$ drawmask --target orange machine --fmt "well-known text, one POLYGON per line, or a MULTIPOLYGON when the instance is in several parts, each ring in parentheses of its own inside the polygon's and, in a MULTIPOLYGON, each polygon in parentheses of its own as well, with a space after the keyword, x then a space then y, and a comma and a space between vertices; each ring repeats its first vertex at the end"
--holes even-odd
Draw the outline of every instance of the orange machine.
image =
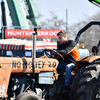
MULTIPOLYGON (((16 81, 16 80, 14 81, 14 78, 18 78, 16 76, 22 77, 20 76, 23 75, 21 76, 25 75, 27 78, 27 74, 30 74, 30 77, 33 76, 32 63, 32 58, 28 58, 22 57, 24 58, 7 57, 0 57, 0 96, 1 98, 5 98, 8 97, 7 93, 7 91, 9 95, 10 88, 8 92, 9 85, 10 86, 12 86, 10 85, 15 83, 12 83, 16 81)), ((39 58, 36 58, 36 67, 34 69, 34 73, 46 72, 50 71, 48 72, 56 72, 57 64, 58 66, 58 61, 55 59, 48 59, 46 56, 46 59, 44 55, 43 57, 39 58)))
MULTIPOLYGON (((65 77, 65 72, 64 70, 59 73, 59 77, 57 73, 56 74, 56 69, 58 65, 58 59, 57 61, 58 56, 55 56, 58 55, 59 55, 63 62, 64 60, 63 56, 56 51, 57 50, 44 49, 44 51, 46 54, 46 56, 42 56, 38 58, 35 58, 35 37, 33 37, 33 54, 32 58, 28 58, 24 57, 21 58, 17 57, 0 57, 0 99, 7 99, 9 100, 14 98, 16 100, 42 100, 40 99, 49 100, 89 100, 87 99, 94 100, 95 98, 99 98, 99 94, 100 90, 99 85, 100 87, 100 56, 97 56, 99 49, 100 45, 100 41, 98 44, 98 46, 93 46, 92 50, 93 54, 93 56, 84 56, 79 59, 76 61, 75 70, 74 69, 75 73, 72 76, 68 92, 66 93, 62 93, 61 91, 63 88, 65 77), (49 52, 55 53, 55 55, 51 54, 50 54, 45 51, 51 51, 49 52)), ((78 43, 78 40, 81 34, 92 25, 100 25, 100 22, 91 22, 88 24, 79 31, 76 37, 75 42, 78 43)))

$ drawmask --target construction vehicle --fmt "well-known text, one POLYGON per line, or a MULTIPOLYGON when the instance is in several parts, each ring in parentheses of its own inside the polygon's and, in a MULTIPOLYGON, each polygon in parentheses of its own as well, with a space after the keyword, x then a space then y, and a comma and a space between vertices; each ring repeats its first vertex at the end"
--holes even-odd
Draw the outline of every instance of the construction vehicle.
MULTIPOLYGON (((64 76, 63 74, 58 76, 58 80, 55 83, 54 89, 53 90, 55 91, 51 91, 53 95, 51 96, 49 92, 48 96, 49 96, 47 100, 67 100, 65 99, 70 100, 93 100, 100 99, 100 87, 99 89, 100 85, 100 56, 97 55, 99 51, 100 43, 100 41, 98 41, 98 45, 91 48, 93 53, 91 56, 84 56, 80 57, 80 60, 79 58, 77 62, 76 60, 76 63, 74 73, 72 73, 72 78, 70 84, 70 92, 68 94, 64 94, 60 92, 62 84, 63 86, 64 84, 64 76)), ((79 38, 83 32, 89 28, 90 26, 95 25, 100 25, 100 22, 93 21, 91 22, 81 29, 78 33, 75 39, 75 42, 78 43, 79 39, 79 38)), ((55 56, 47 54, 48 58, 49 57, 55 58, 53 57, 55 56)), ((52 53, 52 50, 51 51, 52 53)))

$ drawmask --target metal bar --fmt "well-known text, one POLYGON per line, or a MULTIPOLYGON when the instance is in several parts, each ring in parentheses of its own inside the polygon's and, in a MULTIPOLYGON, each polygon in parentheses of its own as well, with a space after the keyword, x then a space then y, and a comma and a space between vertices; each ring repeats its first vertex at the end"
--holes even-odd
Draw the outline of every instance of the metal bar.
MULTIPOLYGON (((6 0, 9 10, 11 18, 11 19, 13 23, 12 22, 13 26, 17 25, 15 26, 20 26, 20 25, 17 13, 15 8, 14 1, 15 0, 6 0)), ((18 0, 17 1, 18 3, 18 0)))
MULTIPOLYGON (((27 26, 1 26, 5 28, 6 27, 8 30, 8 27, 11 28, 26 28, 27 26)), ((31 27, 31 29, 35 28, 33 27, 35 26, 31 27)), ((40 27, 41 26, 37 26, 36 28, 40 27)))
POLYGON ((68 34, 68 10, 66 8, 66 31, 68 34))
MULTIPOLYGON (((3 25, 6 26, 6 22, 5 9, 5 4, 4 4, 3 0, 1 2, 2 15, 2 17, 3 25)), ((7 28, 3 28, 3 31, 2 36, 3 34, 2 39, 5 39, 5 29, 7 28)))
POLYGON ((100 22, 98 21, 92 21, 89 23, 79 31, 75 39, 75 42, 78 43, 78 40, 81 34, 86 30, 93 25, 99 25, 100 27, 100 22))
POLYGON ((35 62, 36 58, 36 40, 37 30, 38 29, 34 28, 35 33, 31 34, 33 35, 33 44, 32 57, 32 65, 33 71, 34 73, 34 69, 36 65, 36 60, 35 62))
POLYGON ((29 11, 29 19, 32 21, 33 25, 38 26, 40 26, 39 16, 36 8, 35 1, 33 0, 26 0, 29 10, 28 13, 29 11))

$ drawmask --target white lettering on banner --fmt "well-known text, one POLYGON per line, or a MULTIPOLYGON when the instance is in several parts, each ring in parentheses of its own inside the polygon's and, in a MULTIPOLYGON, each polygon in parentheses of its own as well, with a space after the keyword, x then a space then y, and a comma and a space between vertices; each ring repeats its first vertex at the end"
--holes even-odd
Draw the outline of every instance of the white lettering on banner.
POLYGON ((54 35, 56 36, 58 32, 59 31, 54 31, 54 35))
POLYGON ((17 32, 16 31, 15 34, 13 30, 13 35, 16 35, 17 32))
POLYGON ((8 31, 8 35, 11 34, 12 36, 12 31, 8 31))
POLYGON ((37 34, 38 34, 39 37, 40 35, 40 31, 39 30, 37 34))
POLYGON ((17 35, 21 35, 21 31, 20 33, 18 30, 17 35))
MULTIPOLYGON (((21 29, 23 30, 19 29, 10 29, 12 30, 6 29, 6 37, 32 37, 32 33, 34 33, 34 30, 30 29, 32 30, 25 30, 21 29)), ((50 37, 48 36, 53 37, 57 37, 57 32, 61 29, 57 30, 52 29, 50 30, 45 30, 47 29, 44 30, 40 29, 42 30, 37 30, 37 37, 50 37)))
POLYGON ((18 35, 18 31, 17 31, 14 33, 13 31, 13 35, 18 35))
POLYGON ((4 92, 6 88, 5 84, 1 85, 0 86, 0 93, 4 93, 4 92))
POLYGON ((26 31, 26 36, 28 36, 28 31, 26 31))
POLYGON ((52 35, 56 36, 57 32, 58 31, 38 31, 38 36, 54 36, 52 35))
POLYGON ((24 36, 25 31, 22 31, 22 32, 24 36))
MULTIPOLYGON (((24 35, 28 36, 32 35, 32 32, 30 31, 8 31, 8 35, 14 36, 18 35, 16 36, 24 36, 24 35)), ((41 36, 54 36, 52 35, 56 36, 57 31, 53 31, 55 32, 51 31, 50 32, 48 31, 38 31, 38 35, 41 36)))
POLYGON ((53 35, 53 32, 51 31, 48 33, 51 35, 53 35))
POLYGON ((29 35, 33 35, 32 34, 34 31, 33 32, 29 31, 29 35))
POLYGON ((41 31, 41 35, 44 35, 44 31, 41 31))
POLYGON ((45 32, 48 36, 48 31, 46 31, 45 32))
POLYGON ((24 35, 28 36, 32 35, 32 32, 30 31, 8 31, 8 35, 15 36, 24 36, 24 35))

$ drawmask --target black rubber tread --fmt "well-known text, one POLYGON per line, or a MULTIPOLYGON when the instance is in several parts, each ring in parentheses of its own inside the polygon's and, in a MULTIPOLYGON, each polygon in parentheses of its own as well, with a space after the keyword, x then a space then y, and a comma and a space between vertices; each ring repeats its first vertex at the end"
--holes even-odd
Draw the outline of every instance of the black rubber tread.
POLYGON ((15 99, 16 100, 42 100, 35 92, 27 91, 29 92, 24 92, 18 95, 15 99))
POLYGON ((96 98, 97 94, 98 95, 100 91, 100 65, 96 63, 93 63, 91 64, 81 68, 82 69, 78 70, 78 72, 75 76, 72 83, 72 86, 75 92, 75 96, 72 95, 72 91, 70 91, 70 94, 73 100, 100 100, 100 98, 96 98))

